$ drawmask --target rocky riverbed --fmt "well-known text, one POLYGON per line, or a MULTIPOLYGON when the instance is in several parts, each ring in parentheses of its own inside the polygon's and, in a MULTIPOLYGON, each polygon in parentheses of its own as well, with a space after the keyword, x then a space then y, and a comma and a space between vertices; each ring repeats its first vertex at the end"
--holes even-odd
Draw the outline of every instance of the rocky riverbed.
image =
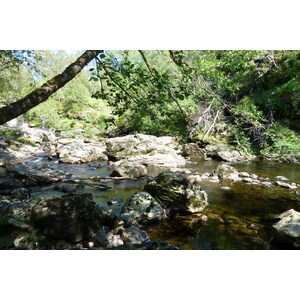
POLYGON ((29 130, 28 135, 35 140, 36 147, 21 144, 13 140, 2 137, 0 141, 0 218, 1 230, 0 245, 1 249, 282 249, 299 248, 300 226, 299 216, 300 206, 300 166, 263 162, 253 162, 251 157, 247 157, 235 150, 220 146, 201 149, 195 144, 182 145, 173 137, 157 137, 139 134, 96 141, 69 139, 58 137, 53 133, 40 130, 29 130))

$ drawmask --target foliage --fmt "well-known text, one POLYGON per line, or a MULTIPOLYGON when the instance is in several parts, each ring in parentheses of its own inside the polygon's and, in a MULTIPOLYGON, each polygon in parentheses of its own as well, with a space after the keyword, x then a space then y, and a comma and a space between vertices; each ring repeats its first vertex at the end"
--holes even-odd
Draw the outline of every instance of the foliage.
MULTIPOLYGON (((274 153, 283 154, 299 154, 300 106, 300 51, 264 50, 254 50, 148 51, 107 51, 99 56, 96 63, 92 64, 46 101, 28 112, 24 117, 31 123, 38 127, 42 127, 42 116, 47 128, 51 128, 74 135, 89 138, 97 138, 105 133, 106 129, 111 125, 125 128, 132 132, 160 135, 178 135, 184 138, 206 140, 205 142, 226 141, 233 144, 242 151, 266 154, 274 153), (218 128, 222 123, 225 127, 226 136, 220 134, 218 128)), ((4 105, 23 97, 36 86, 59 73, 78 56, 62 51, 6 51, 0 51, 0 105, 4 105)))
POLYGON ((16 140, 17 141, 23 144, 26 144, 31 146, 36 147, 36 143, 29 138, 23 137, 23 136, 20 130, 14 129, 9 129, 5 128, 0 130, 0 133, 7 138, 16 140))
POLYGON ((187 86, 188 78, 177 67, 166 52, 160 51, 154 54, 158 61, 153 61, 153 52, 148 55, 148 52, 142 51, 136 52, 131 56, 128 51, 122 51, 114 55, 110 53, 102 54, 98 62, 98 73, 94 73, 92 80, 100 80, 102 89, 95 93, 93 97, 105 99, 113 109, 113 113, 119 117, 122 125, 135 131, 153 134, 184 134, 187 115, 192 112, 195 107, 189 97, 191 94, 187 86))
POLYGON ((300 157, 300 135, 284 126, 278 123, 275 123, 264 133, 268 141, 267 146, 262 150, 262 154, 267 156, 273 153, 283 155, 292 154, 296 154, 299 159, 300 157))

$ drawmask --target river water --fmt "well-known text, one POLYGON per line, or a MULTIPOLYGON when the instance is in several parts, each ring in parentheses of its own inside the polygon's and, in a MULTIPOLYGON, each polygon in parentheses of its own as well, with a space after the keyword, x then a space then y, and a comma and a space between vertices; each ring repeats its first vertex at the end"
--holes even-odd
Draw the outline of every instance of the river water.
MULTIPOLYGON (((176 245, 181 249, 281 249, 280 245, 271 245, 269 239, 264 229, 274 223, 274 216, 292 208, 300 212, 300 196, 293 190, 275 186, 269 187, 258 185, 247 184, 240 182, 215 182, 203 181, 201 185, 208 195, 209 205, 202 213, 184 216, 177 215, 160 224, 145 228, 150 237, 166 240, 176 245), (204 214, 209 218, 206 223, 200 219, 204 214), (231 188, 225 190, 225 186, 231 188)), ((240 171, 254 173, 262 177, 266 177, 271 180, 279 175, 287 177, 290 182, 300 183, 300 165, 287 164, 262 161, 263 162, 240 163, 232 165, 240 171)), ((133 181, 125 180, 108 182, 111 188, 103 191, 90 187, 84 188, 84 192, 91 192, 95 202, 102 205, 107 203, 108 198, 122 198, 125 202, 133 193, 143 190, 144 180, 133 181)), ((55 161, 50 162, 42 160, 34 163, 41 167, 46 166, 65 171, 76 176, 84 177, 97 176, 109 176, 112 170, 106 162, 97 162, 97 164, 89 164, 73 165, 59 164, 55 161)), ((222 162, 213 161, 193 161, 183 167, 193 172, 210 172, 222 162)), ((45 197, 62 195, 63 193, 52 186, 41 189, 32 192, 34 197, 45 197)), ((154 176, 163 171, 169 170, 151 166, 149 170, 150 175, 154 176)))

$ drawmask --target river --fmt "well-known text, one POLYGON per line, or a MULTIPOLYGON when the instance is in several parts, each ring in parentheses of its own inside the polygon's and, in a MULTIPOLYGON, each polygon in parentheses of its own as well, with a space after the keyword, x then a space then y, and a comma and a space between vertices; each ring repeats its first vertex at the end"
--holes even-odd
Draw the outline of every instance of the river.
MULTIPOLYGON (((160 224, 149 227, 146 230, 150 237, 166 240, 182 249, 281 249, 279 245, 270 244, 269 238, 264 229, 272 224, 274 216, 292 208, 300 212, 300 196, 295 191, 277 186, 267 187, 259 185, 247 184, 240 182, 223 181, 217 182, 203 181, 201 185, 208 195, 209 205, 201 214, 189 215, 177 215, 160 224), (206 223, 200 218, 204 215, 208 217, 206 223)), ((260 161, 256 162, 232 164, 238 171, 253 173, 271 180, 279 175, 287 177, 291 182, 300 183, 300 165, 285 164, 273 162, 260 161)), ((122 198, 125 202, 134 192, 142 191, 146 180, 118 180, 108 182, 111 188, 103 191, 90 187, 85 187, 84 192, 92 192, 94 201, 100 205, 106 205, 108 199, 115 198, 122 198)), ((71 174, 83 177, 98 176, 109 176, 112 170, 107 162, 101 161, 91 164, 72 165, 60 164, 56 161, 47 161, 40 159, 31 163, 41 167, 50 165, 52 168, 62 170, 71 174)), ((192 161, 183 167, 192 172, 210 172, 222 162, 213 161, 192 161)), ((52 186, 32 190, 32 196, 36 198, 63 195, 63 193, 52 186)), ((169 170, 156 167, 152 167, 148 169, 151 176, 156 176, 159 172, 169 170)))

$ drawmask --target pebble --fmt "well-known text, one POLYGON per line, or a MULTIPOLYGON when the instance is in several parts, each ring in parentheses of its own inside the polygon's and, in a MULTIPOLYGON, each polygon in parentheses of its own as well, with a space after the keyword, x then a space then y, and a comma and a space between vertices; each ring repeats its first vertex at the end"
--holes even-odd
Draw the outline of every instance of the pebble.
POLYGON ((275 179, 281 181, 286 181, 289 179, 283 176, 276 176, 275 179))
POLYGON ((297 188, 297 185, 294 183, 289 184, 285 182, 277 181, 276 180, 276 184, 282 187, 289 188, 289 189, 293 189, 297 188))
POLYGON ((273 185, 272 184, 271 182, 262 182, 262 185, 267 186, 265 187, 269 187, 273 185))
POLYGON ((231 188, 226 186, 225 187, 221 187, 222 190, 230 190, 231 188))
POLYGON ((259 176, 255 174, 251 174, 251 178, 253 179, 257 179, 258 177, 259 176))
POLYGON ((246 172, 240 172, 239 175, 243 177, 250 177, 250 174, 246 172))
POLYGON ((249 228, 253 230, 259 230, 259 227, 254 224, 250 224, 249 228))
POLYGON ((253 179, 248 177, 244 178, 243 177, 243 181, 248 183, 252 183, 253 181, 253 179))
POLYGON ((111 206, 112 205, 114 205, 122 203, 123 199, 121 198, 111 198, 113 199, 109 199, 107 202, 107 204, 111 206))

